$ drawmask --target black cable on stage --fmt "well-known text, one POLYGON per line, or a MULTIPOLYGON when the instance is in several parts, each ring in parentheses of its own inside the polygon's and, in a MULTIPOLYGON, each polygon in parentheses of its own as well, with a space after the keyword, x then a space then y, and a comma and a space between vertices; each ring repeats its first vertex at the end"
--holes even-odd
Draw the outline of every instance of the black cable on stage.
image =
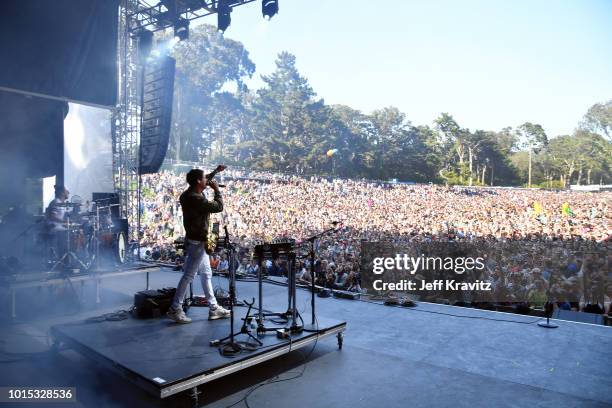
POLYGON ((118 311, 105 314, 88 318, 83 321, 86 323, 98 323, 106 321, 119 321, 128 319, 131 312, 131 310, 118 310, 118 311))
MULTIPOLYGON (((544 318, 539 318, 535 320, 529 322, 513 320, 505 319, 499 319, 491 318, 480 316, 476 316, 460 315, 449 313, 433 311, 418 309, 410 307, 410 308, 399 306, 391 306, 417 312, 435 314, 448 316, 453 317, 475 319, 495 321, 514 323, 521 324, 533 324, 539 322, 544 318)), ((361 302, 373 304, 381 306, 388 306, 381 303, 376 302, 370 300, 358 299, 361 302)), ((481 310, 479 309, 471 309, 474 310, 481 310)))

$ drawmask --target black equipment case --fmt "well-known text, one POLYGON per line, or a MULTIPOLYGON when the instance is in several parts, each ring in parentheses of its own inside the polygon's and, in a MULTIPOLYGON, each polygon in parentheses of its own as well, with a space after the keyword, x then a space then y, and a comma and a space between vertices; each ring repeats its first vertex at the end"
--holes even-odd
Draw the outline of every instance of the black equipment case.
POLYGON ((146 290, 138 292, 134 295, 134 305, 133 314, 135 317, 142 318, 157 317, 165 315, 170 307, 173 298, 177 288, 162 288, 164 289, 146 290))

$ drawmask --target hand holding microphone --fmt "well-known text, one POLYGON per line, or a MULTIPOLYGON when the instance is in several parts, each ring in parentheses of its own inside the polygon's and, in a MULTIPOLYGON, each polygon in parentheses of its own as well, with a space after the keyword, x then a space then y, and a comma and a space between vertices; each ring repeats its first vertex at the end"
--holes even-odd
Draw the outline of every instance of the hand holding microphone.
POLYGON ((207 180, 207 185, 211 187, 214 191, 219 191, 217 190, 221 187, 225 187, 225 185, 220 185, 215 181, 214 180, 215 175, 220 172, 224 171, 227 167, 228 166, 222 165, 218 165, 213 171, 205 176, 207 180))
POLYGON ((208 186, 209 186, 216 192, 218 192, 220 187, 225 187, 225 185, 220 185, 215 181, 217 180, 212 179, 210 180, 208 180, 208 186))

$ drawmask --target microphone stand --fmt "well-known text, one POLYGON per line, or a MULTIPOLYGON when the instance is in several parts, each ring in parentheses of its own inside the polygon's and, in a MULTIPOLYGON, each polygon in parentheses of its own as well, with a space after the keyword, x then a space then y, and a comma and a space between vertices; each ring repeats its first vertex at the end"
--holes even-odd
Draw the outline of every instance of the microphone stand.
POLYGON ((554 324, 555 323, 550 323, 550 318, 553 312, 554 308, 554 303, 551 302, 550 295, 553 279, 554 272, 554 268, 551 268, 551 273, 549 279, 549 285, 547 289, 547 300, 544 308, 546 313, 546 322, 538 322, 538 326, 545 328, 558 328, 558 325, 554 324))
POLYGON ((306 239, 311 245, 310 253, 311 263, 310 267, 311 271, 311 324, 305 325, 303 329, 310 332, 314 332, 318 331, 318 324, 316 323, 315 302, 315 293, 316 289, 315 284, 316 277, 315 264, 315 244, 316 240, 331 232, 336 231, 337 222, 335 222, 333 227, 312 236, 306 239))
POLYGON ((232 355, 240 353, 244 347, 235 341, 234 336, 240 334, 246 334, 261 346, 263 343, 253 336, 248 329, 247 322, 254 301, 249 305, 249 308, 240 331, 236 333, 234 331, 234 318, 235 320, 234 305, 236 302, 236 289, 235 266, 235 247, 230 240, 227 226, 224 226, 225 234, 225 246, 229 253, 229 290, 230 304, 229 308, 230 312, 230 334, 224 338, 210 341, 210 346, 220 346, 223 355, 232 355))

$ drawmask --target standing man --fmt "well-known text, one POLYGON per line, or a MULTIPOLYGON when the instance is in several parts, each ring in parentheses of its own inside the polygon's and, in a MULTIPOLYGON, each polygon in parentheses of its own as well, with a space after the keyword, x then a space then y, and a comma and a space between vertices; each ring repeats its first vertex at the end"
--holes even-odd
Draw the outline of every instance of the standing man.
POLYGON ((179 282, 172 304, 167 314, 169 318, 178 323, 188 323, 192 320, 183 312, 182 303, 189 285, 193 280, 196 273, 200 272, 204 293, 209 303, 209 320, 230 317, 230 312, 217 304, 212 285, 212 271, 209 256, 205 249, 210 218, 210 213, 217 213, 223 211, 223 202, 219 188, 216 182, 207 178, 200 169, 192 169, 187 174, 186 178, 189 188, 180 195, 180 202, 183 214, 183 224, 186 232, 185 241, 185 249, 186 257, 183 269, 183 275, 179 282), (203 193, 208 185, 214 190, 214 199, 208 202, 203 193))

